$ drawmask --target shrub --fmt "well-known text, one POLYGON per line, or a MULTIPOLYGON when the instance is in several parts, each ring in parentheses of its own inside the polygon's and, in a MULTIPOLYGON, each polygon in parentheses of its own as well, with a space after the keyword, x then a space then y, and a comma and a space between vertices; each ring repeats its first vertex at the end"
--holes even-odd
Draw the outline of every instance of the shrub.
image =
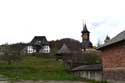
POLYGON ((2 48, 2 52, 4 52, 0 55, 0 59, 6 62, 7 62, 8 65, 12 64, 12 62, 16 62, 20 60, 21 60, 20 52, 12 48, 8 45, 7 44, 4 48, 3 50, 2 48))

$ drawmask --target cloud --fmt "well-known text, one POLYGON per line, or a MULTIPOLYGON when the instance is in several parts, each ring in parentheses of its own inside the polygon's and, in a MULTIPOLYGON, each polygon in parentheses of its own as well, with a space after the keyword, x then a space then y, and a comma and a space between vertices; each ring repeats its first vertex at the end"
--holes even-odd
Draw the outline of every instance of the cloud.
POLYGON ((100 18, 99 20, 95 21, 94 20, 91 24, 92 28, 96 28, 102 25, 107 23, 110 18, 107 16, 107 17, 102 19, 100 18))
POLYGON ((46 38, 50 40, 59 39, 65 37, 70 37, 79 40, 81 40, 81 31, 83 28, 82 19, 85 19, 87 24, 88 29, 91 31, 91 40, 95 45, 100 38, 102 41, 107 34, 112 37, 124 29, 125 23, 125 10, 124 12, 125 6, 123 0, 20 0, 22 1, 16 0, 1 0, 0 3, 0 12, 1 10, 0 17, 0 35, 1 41, 0 39, 0 44, 6 42, 12 43, 17 42, 23 41, 24 42, 28 42, 36 35, 44 35, 48 37, 46 38))
POLYGON ((98 40, 103 41, 104 41, 105 37, 108 35, 112 38, 118 34, 119 33, 123 31, 124 29, 125 31, 125 26, 124 28, 125 24, 125 22, 124 24, 125 20, 124 16, 122 17, 118 16, 120 17, 109 17, 105 19, 101 19, 101 18, 97 20, 99 21, 96 21, 96 20, 90 23, 91 27, 92 26, 90 30, 91 30, 91 39, 92 37, 91 41, 95 44, 97 44, 98 40), (94 24, 97 26, 92 25, 94 24))

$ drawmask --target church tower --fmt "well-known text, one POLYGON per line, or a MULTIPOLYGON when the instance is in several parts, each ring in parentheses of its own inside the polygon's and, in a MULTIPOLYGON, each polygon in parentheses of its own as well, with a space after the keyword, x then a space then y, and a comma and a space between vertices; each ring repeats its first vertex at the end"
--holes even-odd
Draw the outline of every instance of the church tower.
POLYGON ((82 50, 86 51, 84 50, 89 49, 93 47, 91 42, 90 39, 90 33, 87 28, 86 24, 84 24, 83 27, 83 29, 81 33, 82 33, 82 50))
POLYGON ((107 35, 105 40, 104 41, 106 44, 110 39, 111 38, 107 35))

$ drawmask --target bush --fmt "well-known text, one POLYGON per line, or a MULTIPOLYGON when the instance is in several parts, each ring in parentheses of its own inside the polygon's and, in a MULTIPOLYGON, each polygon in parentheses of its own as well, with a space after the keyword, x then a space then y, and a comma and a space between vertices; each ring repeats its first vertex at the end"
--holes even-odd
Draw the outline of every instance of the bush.
POLYGON ((20 61, 21 59, 20 52, 16 50, 15 50, 8 45, 7 44, 4 48, 3 50, 2 48, 2 52, 4 52, 0 55, 0 59, 6 62, 7 62, 8 65, 12 64, 14 62, 20 61))
POLYGON ((96 51, 90 51, 82 53, 83 57, 84 55, 84 60, 86 64, 100 64, 101 63, 101 59, 100 52, 96 51))
POLYGON ((78 66, 85 65, 97 64, 101 64, 101 59, 100 52, 98 51, 85 51, 83 52, 76 52, 68 54, 64 54, 63 56, 63 60, 66 65, 70 65, 70 67, 71 69, 78 66))

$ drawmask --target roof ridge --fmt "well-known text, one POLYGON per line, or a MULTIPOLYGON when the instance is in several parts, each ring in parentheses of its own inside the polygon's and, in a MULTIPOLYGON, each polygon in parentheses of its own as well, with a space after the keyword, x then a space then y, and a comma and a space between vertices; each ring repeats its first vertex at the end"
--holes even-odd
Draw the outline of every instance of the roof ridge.
POLYGON ((98 49, 105 47, 118 42, 125 40, 125 30, 121 32, 114 37, 110 40, 104 44, 97 48, 98 49))

